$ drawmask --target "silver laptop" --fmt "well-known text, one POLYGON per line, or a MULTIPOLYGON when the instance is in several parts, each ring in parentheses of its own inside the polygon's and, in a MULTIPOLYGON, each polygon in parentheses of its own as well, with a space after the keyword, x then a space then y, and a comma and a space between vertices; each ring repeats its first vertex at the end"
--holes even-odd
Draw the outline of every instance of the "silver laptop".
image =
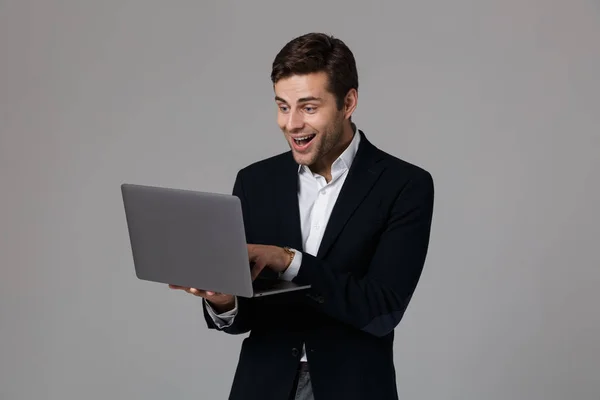
POLYGON ((310 285, 301 285, 278 279, 261 277, 252 281, 240 199, 232 195, 130 184, 124 183, 121 188, 135 271, 138 278, 143 280, 213 291, 245 297, 263 296, 310 288, 310 285))

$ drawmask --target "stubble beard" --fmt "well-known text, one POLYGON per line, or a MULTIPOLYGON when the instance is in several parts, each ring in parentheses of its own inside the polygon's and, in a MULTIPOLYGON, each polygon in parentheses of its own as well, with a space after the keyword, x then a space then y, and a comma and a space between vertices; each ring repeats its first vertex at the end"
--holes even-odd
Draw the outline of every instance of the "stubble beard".
POLYGON ((312 170, 323 158, 328 156, 331 152, 335 152, 336 148, 341 145, 340 141, 343 134, 343 116, 337 119, 322 132, 316 132, 319 141, 314 143, 314 147, 309 154, 299 154, 294 151, 291 143, 288 143, 292 151, 296 163, 308 166, 312 170))

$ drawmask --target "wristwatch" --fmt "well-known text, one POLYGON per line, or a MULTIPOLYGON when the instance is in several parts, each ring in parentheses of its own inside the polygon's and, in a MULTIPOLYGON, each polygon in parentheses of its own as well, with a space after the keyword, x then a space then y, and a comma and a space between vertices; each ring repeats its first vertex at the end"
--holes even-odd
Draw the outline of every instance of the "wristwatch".
POLYGON ((283 247, 284 251, 290 256, 290 259, 286 267, 286 269, 290 266, 293 260, 295 255, 295 251, 288 247, 283 247))
MULTIPOLYGON (((289 261, 284 271, 290 266, 293 260, 295 255, 295 251, 290 248, 286 246, 287 247, 283 247, 283 249, 289 256, 289 261)), ((282 276, 284 272, 279 272, 278 276, 280 277, 282 276)))

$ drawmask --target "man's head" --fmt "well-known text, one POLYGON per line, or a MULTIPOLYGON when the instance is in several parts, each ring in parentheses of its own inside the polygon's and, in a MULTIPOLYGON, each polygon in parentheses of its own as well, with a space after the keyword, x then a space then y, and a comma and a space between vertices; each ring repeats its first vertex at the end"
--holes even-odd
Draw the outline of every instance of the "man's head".
POLYGON ((351 116, 356 107, 358 83, 357 70, 353 54, 341 40, 319 33, 310 33, 294 39, 285 45, 277 55, 273 63, 271 77, 274 86, 275 98, 278 108, 278 124, 284 133, 296 160, 299 164, 308 165, 315 172, 328 172, 331 164, 349 143, 352 137, 351 116))

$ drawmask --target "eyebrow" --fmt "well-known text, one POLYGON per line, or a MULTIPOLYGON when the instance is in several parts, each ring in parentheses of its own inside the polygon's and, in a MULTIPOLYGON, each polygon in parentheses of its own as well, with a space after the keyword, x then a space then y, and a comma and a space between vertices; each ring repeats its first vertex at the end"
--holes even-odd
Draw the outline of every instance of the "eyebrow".
MULTIPOLYGON (((298 99, 297 103, 303 103, 311 101, 315 101, 320 102, 323 100, 321 98, 312 96, 307 96, 309 97, 305 97, 298 99)), ((287 102, 285 100, 278 96, 275 96, 275 100, 278 101, 282 102, 287 104, 287 102)))

